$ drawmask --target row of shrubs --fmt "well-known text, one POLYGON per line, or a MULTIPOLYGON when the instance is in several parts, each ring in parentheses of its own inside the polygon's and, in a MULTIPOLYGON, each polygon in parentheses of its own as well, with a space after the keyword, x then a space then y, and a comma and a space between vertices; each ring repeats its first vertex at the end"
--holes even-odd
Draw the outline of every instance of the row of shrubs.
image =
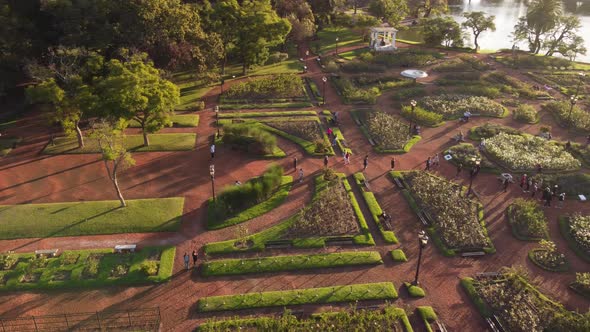
POLYGON ((381 94, 381 90, 377 87, 364 88, 360 88, 354 85, 352 81, 346 78, 332 78, 332 82, 341 95, 344 103, 358 103, 375 104, 378 98, 381 94))
POLYGON ((233 185, 225 188, 222 193, 218 195, 215 205, 217 216, 222 217, 221 215, 229 216, 244 210, 261 202, 267 199, 278 189, 282 182, 283 168, 277 165, 271 165, 262 176, 250 180, 240 185, 233 185))
POLYGON ((421 125, 430 127, 434 127, 440 125, 443 121, 443 115, 428 111, 423 108, 417 105, 412 112, 412 106, 403 106, 402 109, 401 115, 406 118, 421 125))
POLYGON ((391 67, 417 67, 426 65, 442 57, 440 53, 432 51, 413 49, 411 50, 400 50, 390 54, 373 54, 370 52, 365 52, 360 54, 357 60, 346 63, 341 66, 341 71, 349 73, 357 73, 366 72, 371 73, 382 72, 391 67))
POLYGON ((573 128, 583 131, 590 131, 590 113, 588 113, 576 105, 572 108, 571 104, 567 101, 552 101, 542 105, 542 109, 551 113, 557 120, 562 126, 573 126, 573 128), (570 109, 571 111, 571 124, 570 121, 570 109))

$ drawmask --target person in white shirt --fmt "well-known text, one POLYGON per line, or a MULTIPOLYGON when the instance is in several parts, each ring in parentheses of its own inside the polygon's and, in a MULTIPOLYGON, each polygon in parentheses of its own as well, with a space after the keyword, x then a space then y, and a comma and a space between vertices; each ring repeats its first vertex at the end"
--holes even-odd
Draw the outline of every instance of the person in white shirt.
POLYGON ((210 148, 211 158, 213 159, 215 156, 215 146, 213 143, 210 148))

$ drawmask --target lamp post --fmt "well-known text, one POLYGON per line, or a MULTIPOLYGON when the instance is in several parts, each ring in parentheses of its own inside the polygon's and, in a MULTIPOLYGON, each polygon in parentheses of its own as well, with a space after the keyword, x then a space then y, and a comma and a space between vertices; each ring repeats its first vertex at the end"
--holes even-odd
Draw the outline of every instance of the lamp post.
POLYGON ((413 285, 418 285, 419 269, 420 269, 421 259, 423 249, 427 244, 429 239, 424 230, 421 230, 418 234, 419 249, 419 253, 418 262, 416 270, 415 278, 413 282, 413 285))
POLYGON ((217 135, 218 138, 220 136, 219 121, 219 107, 220 106, 216 105, 214 111, 215 109, 216 119, 217 135))
POLYGON ((336 37, 335 42, 336 40, 336 55, 338 55, 338 49, 339 37, 336 37))
POLYGON ((214 203, 216 200, 215 190, 214 181, 215 169, 213 164, 211 164, 209 168, 209 172, 211 179, 212 190, 213 198, 214 203))
POLYGON ((411 108, 411 115, 409 129, 409 135, 413 134, 412 133, 412 127, 414 116, 415 110, 415 106, 416 108, 417 103, 415 100, 411 100, 410 102, 411 108))
POLYGON ((571 104, 568 117, 568 128, 571 128, 573 124, 572 119, 572 112, 574 107, 577 102, 578 99, 579 89, 583 79, 585 76, 585 74, 581 72, 578 73, 579 78, 575 93, 575 94, 570 97, 570 104, 571 104))
POLYGON ((322 93, 323 99, 323 105, 326 105, 326 87, 327 77, 325 76, 322 77, 323 87, 323 95, 322 93))

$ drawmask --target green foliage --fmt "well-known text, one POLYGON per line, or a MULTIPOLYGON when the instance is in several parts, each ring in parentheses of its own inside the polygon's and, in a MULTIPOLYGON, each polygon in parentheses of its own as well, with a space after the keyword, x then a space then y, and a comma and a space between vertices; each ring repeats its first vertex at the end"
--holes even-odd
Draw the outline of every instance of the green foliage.
POLYGON ((403 122, 399 118, 383 112, 371 112, 368 117, 367 125, 371 135, 381 149, 390 150, 402 149, 411 137, 409 130, 409 125, 403 122))
POLYGON ((488 122, 483 125, 471 128, 469 133, 469 137, 474 140, 478 140, 490 138, 500 133, 505 133, 513 135, 517 135, 521 133, 520 131, 514 128, 493 123, 488 122))
POLYGON ((443 153, 448 154, 452 156, 450 162, 456 165, 461 164, 466 167, 471 167, 475 166, 473 160, 480 161, 480 164, 483 170, 488 170, 496 168, 494 164, 492 163, 486 158, 482 156, 477 148, 470 143, 461 143, 451 147, 443 153))
POLYGON ((374 0, 370 2, 368 10, 371 15, 382 18, 388 22, 392 27, 397 27, 400 23, 409 13, 409 9, 406 1, 398 0, 374 0))
POLYGON ((350 103, 357 104, 355 103, 375 104, 377 99, 381 94, 380 88, 376 87, 372 87, 363 89, 355 86, 351 80, 346 78, 337 78, 335 77, 330 80, 335 87, 339 91, 344 103, 350 103))
POLYGON ((255 154, 261 154, 263 155, 272 154, 277 147, 277 140, 275 136, 257 126, 250 124, 233 124, 223 126, 223 134, 222 139, 224 144, 227 144, 255 154))
POLYGON ((395 100, 400 101, 404 101, 411 98, 422 97, 426 95, 426 92, 424 86, 420 85, 401 89, 396 91, 392 94, 392 98, 395 100))
POLYGON ((463 288, 466 292, 471 301, 474 303, 480 314, 482 317, 487 318, 492 317, 493 313, 489 307, 481 297, 478 293, 474 285, 477 282, 472 278, 467 277, 461 279, 460 283, 463 288))
POLYGON ((446 47, 463 47, 463 42, 462 33, 460 25, 450 16, 438 16, 430 18, 423 18, 420 22, 424 39, 427 45, 434 46, 438 46, 442 45, 446 47))
POLYGON ((250 308, 271 307, 302 304, 323 303, 346 302, 359 300, 396 299, 398 296, 393 284, 389 282, 382 282, 384 283, 359 284, 318 288, 299 289, 295 290, 262 292, 223 296, 204 297, 199 300, 197 306, 199 312, 207 312, 223 310, 233 310, 250 308))
POLYGON ((61 203, 37 204, 0 205, 0 218, 2 225, 1 239, 7 239, 76 236, 99 234, 135 233, 154 232, 173 232, 179 229, 183 210, 184 198, 161 198, 157 199, 127 200, 127 208, 119 208, 118 201, 88 201, 61 203))
POLYGON ((532 86, 529 84, 505 73, 497 71, 487 74, 484 78, 485 80, 492 83, 496 83, 501 84, 502 92, 510 93, 516 96, 529 99, 536 99, 539 97, 551 97, 547 92, 534 90, 532 86))
POLYGON ((463 28, 471 29, 471 31, 474 37, 474 43, 476 52, 479 49, 478 38, 481 33, 487 30, 493 31, 497 30, 494 21, 496 16, 490 16, 486 17, 484 12, 479 12, 467 12, 462 15, 467 19, 462 24, 463 28))
POLYGON ((536 110, 533 106, 525 104, 521 104, 513 111, 513 115, 515 120, 522 122, 528 123, 530 124, 535 123, 540 119, 536 110))
POLYGON ((505 116, 506 109, 498 103, 488 98, 479 96, 468 96, 453 94, 449 94, 447 95, 443 95, 426 97, 419 101, 420 106, 429 111, 442 115, 444 119, 455 119, 461 117, 465 111, 469 111, 473 114, 479 114, 480 116, 501 117, 505 116))
POLYGON ((435 51, 413 48, 408 49, 403 49, 391 54, 385 53, 375 55, 372 61, 373 63, 389 68, 393 66, 398 67, 419 67, 427 65, 434 61, 443 57, 441 53, 435 51))
POLYGON ((572 197, 576 197, 580 194, 586 195, 590 195, 590 175, 582 173, 572 173, 568 174, 539 174, 534 176, 534 179, 538 181, 542 179, 543 182, 543 186, 548 186, 552 187, 557 184, 560 189, 560 191, 565 192, 567 196, 572 197))
POLYGON ((391 255, 394 262, 407 262, 408 260, 403 250, 399 249, 394 249, 396 250, 391 251, 391 255))
POLYGON ((250 180, 239 186, 233 185, 225 188, 217 197, 214 207, 216 216, 219 220, 223 220, 230 216, 234 215, 267 199, 278 189, 282 182, 283 168, 277 165, 272 165, 266 170, 262 176, 250 180))
POLYGON ((429 306, 420 306, 416 308, 420 316, 425 322, 429 323, 438 320, 438 318, 433 308, 429 306))
POLYGON ((586 132, 590 131, 590 114, 578 106, 576 105, 572 108, 570 102, 563 100, 565 101, 552 101, 542 105, 542 110, 550 112, 561 126, 567 127, 571 126, 575 129, 586 132))
POLYGON ((124 254, 115 254, 112 249, 102 249, 67 251, 56 258, 35 258, 34 253, 13 254, 18 260, 18 264, 12 269, 5 273, 6 284, 0 284, 0 291, 7 290, 11 291, 22 290, 65 288, 95 288, 116 285, 126 285, 164 282, 171 278, 175 252, 175 247, 143 247, 139 252, 124 254), (26 275, 30 276, 35 273, 40 274, 39 280, 32 282, 22 282, 26 275), (154 252, 158 258, 154 260, 154 252))
POLYGON ((424 126, 433 127, 440 126, 443 122, 443 115, 428 111, 423 108, 419 106, 415 107, 413 113, 411 106, 403 106, 402 109, 401 115, 408 119, 412 120, 412 121, 424 126))
POLYGON ((406 314, 403 309, 396 308, 389 304, 382 310, 356 309, 353 305, 352 309, 335 312, 327 312, 315 314, 308 318, 298 318, 293 315, 287 310, 279 317, 259 317, 248 319, 241 319, 240 316, 230 320, 210 321, 198 327, 198 332, 236 331, 240 329, 262 331, 310 331, 314 330, 327 331, 371 331, 377 326, 390 331, 394 331, 401 330, 409 332, 413 331, 406 314))
POLYGON ((219 216, 215 204, 211 198, 208 203, 209 207, 207 217, 207 229, 217 229, 226 227, 247 221, 264 214, 281 205, 287 197, 292 185, 293 178, 290 176, 283 176, 281 184, 277 191, 266 200, 260 203, 250 207, 230 217, 224 217, 225 213, 219 216))
POLYGON ((507 209, 508 220, 513 228, 515 235, 519 238, 526 240, 536 240, 548 238, 548 228, 546 219, 543 211, 534 200, 530 200, 519 198, 517 198, 507 209))
POLYGON ((203 263, 201 270, 201 275, 206 276, 240 275, 246 274, 276 272, 302 270, 305 269, 320 269, 336 267, 363 265, 374 265, 383 263, 379 252, 362 252, 344 252, 324 254, 302 255, 275 256, 269 257, 245 259, 226 259, 203 263))
POLYGON ((547 240, 543 239, 539 242, 540 248, 534 249, 528 252, 528 256, 531 261, 540 267, 546 270, 557 272, 563 272, 568 270, 568 263, 564 255, 558 252, 556 246, 554 242, 547 240))
POLYGON ((224 92, 224 99, 253 100, 261 99, 263 100, 283 98, 293 98, 302 97, 304 94, 302 77, 292 74, 279 74, 277 75, 269 76, 238 83, 231 86, 228 90, 224 92))
POLYGON ((462 85, 457 88, 454 92, 467 95, 480 96, 492 99, 496 98, 501 94, 500 89, 496 87, 479 84, 474 84, 470 85, 462 85))
POLYGON ((395 244, 399 243, 398 239, 396 238, 395 233, 391 230, 387 230, 384 225, 381 219, 382 217, 383 211, 375 197, 374 193, 370 192, 367 187, 363 185, 366 181, 363 173, 359 172, 354 174, 354 178, 356 183, 361 189, 363 198, 368 207, 373 219, 377 226, 383 238, 386 243, 391 243, 395 244))
POLYGON ((404 283, 404 284, 409 293, 410 297, 415 298, 421 298, 426 296, 426 294, 424 290, 418 286, 412 284, 407 282, 404 283))

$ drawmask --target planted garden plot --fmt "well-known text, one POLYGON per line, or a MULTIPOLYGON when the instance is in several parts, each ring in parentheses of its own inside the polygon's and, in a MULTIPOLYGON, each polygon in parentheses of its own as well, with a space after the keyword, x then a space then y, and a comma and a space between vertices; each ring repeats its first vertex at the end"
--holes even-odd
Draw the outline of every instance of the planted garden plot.
POLYGON ((551 113, 556 121, 563 127, 571 127, 574 129, 584 132, 590 131, 590 113, 586 112, 583 108, 576 104, 572 109, 569 101, 552 101, 542 105, 542 109, 551 113))
POLYGON ((560 221, 561 230, 569 245, 576 254, 587 261, 590 261, 590 215, 584 215, 577 213, 567 218, 562 218, 560 221))
POLYGON ((544 213, 535 200, 529 200, 518 198, 506 209, 507 218, 512 228, 513 233, 518 239, 529 241, 536 241, 549 238, 547 223, 544 213))
POLYGON ((486 154, 501 165, 515 171, 528 171, 536 169, 539 164, 546 170, 551 171, 567 171, 579 169, 582 164, 576 159, 560 145, 540 137, 536 137, 528 134, 514 135, 504 133, 500 133, 486 140, 486 154))
POLYGON ((102 249, 71 251, 65 251, 60 256, 49 258, 31 253, 0 255, 0 291, 5 290, 43 289, 73 287, 99 287, 122 284, 133 284, 166 281, 171 277, 175 252, 175 247, 146 247, 135 253, 117 254, 111 249, 102 249))
POLYGON ((462 187, 452 182, 429 173, 417 171, 419 172, 392 172, 392 176, 400 178, 408 185, 409 189, 403 189, 404 196, 408 199, 410 205, 419 216, 428 215, 423 219, 427 225, 429 233, 434 237, 434 243, 442 250, 443 254, 451 256, 461 251, 473 251, 477 250, 489 253, 496 252, 487 234, 481 205, 470 199, 464 197, 462 187))
POLYGON ((507 113, 506 109, 500 104, 486 97, 451 94, 447 94, 443 95, 425 97, 419 101, 419 105, 427 111, 442 115, 445 120, 456 119, 463 116, 464 112, 468 111, 475 115, 490 117, 504 117, 507 113))
POLYGON ((385 153, 405 153, 410 151, 411 147, 421 139, 420 136, 411 134, 409 125, 396 116, 383 112, 368 110, 366 111, 358 110, 351 113, 359 125, 363 133, 371 143, 374 143, 375 151, 385 153))

